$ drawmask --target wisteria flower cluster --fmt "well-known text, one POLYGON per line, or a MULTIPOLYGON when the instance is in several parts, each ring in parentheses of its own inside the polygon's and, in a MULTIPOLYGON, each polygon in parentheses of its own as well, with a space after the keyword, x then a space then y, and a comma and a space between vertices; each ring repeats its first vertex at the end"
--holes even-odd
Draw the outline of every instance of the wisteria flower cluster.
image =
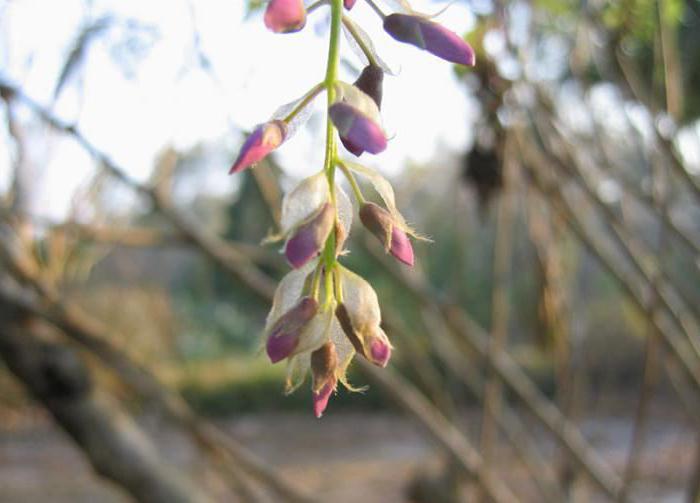
MULTIPOLYGON (((320 0, 306 7, 303 0, 270 0, 266 7, 264 21, 266 27, 276 33, 292 33, 304 29, 308 15, 319 7, 328 6, 331 11, 329 51, 325 80, 311 88, 304 96, 279 110, 272 119, 256 127, 244 143, 229 172, 238 173, 260 161, 290 138, 310 110, 315 98, 325 91, 327 98, 327 124, 324 165, 320 171, 305 179, 283 198, 281 217, 281 233, 273 238, 284 241, 284 253, 293 270, 282 279, 276 291, 265 329, 267 355, 273 363, 286 360, 288 366, 287 391, 292 392, 302 383, 310 368, 312 376, 313 409, 317 417, 321 416, 339 382, 353 390, 346 378, 346 370, 356 353, 380 367, 386 367, 393 348, 382 327, 378 297, 368 282, 342 265, 340 261, 351 226, 354 210, 353 202, 335 180, 336 168, 347 178, 359 210, 360 221, 382 244, 387 252, 407 266, 415 264, 411 238, 422 239, 406 222, 396 207, 394 193, 390 183, 374 170, 339 156, 337 137, 348 152, 358 158, 364 153, 377 154, 385 150, 388 142, 380 116, 383 77, 389 70, 377 54, 369 37, 347 14, 356 4, 356 0, 320 0), (338 80, 340 37, 342 29, 366 66, 353 84, 338 80), (365 199, 355 176, 365 179, 377 193, 381 205, 365 199)), ((474 51, 461 37, 412 9, 405 0, 384 0, 398 12, 386 14, 371 0, 365 0, 380 17, 385 31, 396 40, 413 45, 449 62, 474 66, 474 51)))

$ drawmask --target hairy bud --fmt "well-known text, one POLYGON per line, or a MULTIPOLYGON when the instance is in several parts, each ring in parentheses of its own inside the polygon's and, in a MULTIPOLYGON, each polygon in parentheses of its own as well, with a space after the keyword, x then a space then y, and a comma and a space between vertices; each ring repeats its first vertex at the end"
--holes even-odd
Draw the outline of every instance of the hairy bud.
POLYGON ((413 266, 414 262, 414 255, 411 243, 406 233, 398 224, 391 213, 374 203, 369 202, 363 204, 359 213, 360 219, 365 227, 381 241, 387 251, 391 253, 394 257, 406 265, 413 266))
POLYGON ((320 418, 327 406, 330 396, 337 386, 337 378, 335 374, 338 364, 338 358, 334 342, 329 341, 311 354, 311 368, 313 380, 313 404, 315 416, 320 418))
POLYGON ((249 167, 265 158, 270 152, 280 146, 285 139, 287 132, 287 125, 282 121, 278 120, 275 120, 259 125, 245 141, 236 160, 230 169, 229 174, 237 173, 249 167))
POLYGON ((267 339, 266 348, 267 353, 272 363, 275 363, 291 355, 297 346, 302 333, 308 324, 314 317, 318 311, 318 302, 314 299, 310 297, 304 297, 291 309, 280 317, 271 328, 267 339))

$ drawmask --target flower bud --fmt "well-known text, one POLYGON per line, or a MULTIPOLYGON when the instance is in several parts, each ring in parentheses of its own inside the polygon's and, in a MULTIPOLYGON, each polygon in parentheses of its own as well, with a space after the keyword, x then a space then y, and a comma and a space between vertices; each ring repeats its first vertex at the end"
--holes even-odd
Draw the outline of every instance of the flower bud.
POLYGON ((337 383, 336 370, 338 366, 338 357, 334 342, 328 341, 318 349, 312 352, 311 357, 311 368, 313 380, 312 390, 313 396, 313 404, 315 416, 320 418, 322 414, 327 406, 331 393, 335 390, 337 383))
POLYGON ((382 96, 382 88, 384 72, 380 67, 370 64, 364 68, 357 80, 355 81, 354 86, 362 91, 373 99, 379 109, 381 108, 382 96))
POLYGON ((386 366, 391 356, 391 346, 386 335, 378 325, 374 325, 370 323, 362 323, 362 313, 356 313, 351 317, 350 313, 346 305, 341 303, 337 306, 335 314, 338 321, 343 331, 357 352, 371 362, 383 368, 386 366))
POLYGON ((335 214, 333 206, 327 202, 311 217, 304 223, 299 226, 286 244, 285 251, 285 255, 290 264, 295 268, 300 268, 320 253, 328 237, 334 226, 335 220, 335 214))
POLYGON ((229 174, 237 173, 254 164, 260 161, 281 144, 285 139, 287 132, 287 126, 282 120, 274 120, 269 122, 259 125, 245 141, 236 160, 230 169, 229 174))
POLYGON ((304 297, 291 309, 280 317, 272 326, 269 333, 266 345, 266 351, 272 363, 278 362, 292 354, 299 342, 300 336, 307 325, 314 317, 318 310, 318 302, 314 299, 310 297, 304 297))
POLYGON ((351 10, 355 4, 356 2, 356 0, 344 0, 344 6, 346 10, 351 10))
POLYGON ((406 233, 397 223, 391 213, 374 203, 369 202, 363 204, 359 212, 360 219, 365 227, 381 241, 387 251, 391 253, 395 258, 407 265, 413 266, 414 262, 414 256, 411 243, 406 233))
POLYGON ((475 54, 471 46, 458 35, 437 23, 417 15, 394 13, 384 18, 384 30, 391 36, 398 41, 410 44, 427 51, 440 58, 458 64, 474 66, 475 62, 475 54))
POLYGON ((305 26, 306 20, 306 10, 302 0, 271 0, 268 5, 265 12, 264 17, 265 26, 270 30, 276 33, 289 33, 299 31, 305 26))
POLYGON ((386 366, 391 356, 391 346, 385 333, 380 328, 367 335, 366 339, 368 339, 369 353, 368 359, 373 363, 383 368, 386 366))
POLYGON ((329 109, 329 116, 338 130, 340 138, 347 149, 358 157, 365 151, 376 154, 386 150, 387 140, 385 134, 380 125, 379 110, 373 98, 354 86, 344 83, 336 83, 337 98, 335 102, 329 109))

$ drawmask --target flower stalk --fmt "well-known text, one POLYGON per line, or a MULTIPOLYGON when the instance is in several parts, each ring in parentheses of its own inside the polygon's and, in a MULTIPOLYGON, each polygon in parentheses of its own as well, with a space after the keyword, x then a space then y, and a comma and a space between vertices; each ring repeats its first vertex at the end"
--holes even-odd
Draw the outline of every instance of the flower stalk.
MULTIPOLYGON (((408 225, 398 209, 392 185, 375 170, 339 157, 338 139, 346 151, 356 156, 381 153, 389 145, 381 116, 384 74, 388 67, 375 52, 372 40, 342 11, 352 9, 357 0, 319 0, 305 8, 303 0, 269 0, 263 19, 269 30, 280 34, 297 32, 304 28, 308 14, 326 4, 331 10, 327 62, 324 79, 296 101, 281 107, 272 118, 258 125, 243 143, 230 172, 237 173, 253 167, 289 139, 308 116, 315 98, 325 89, 327 97, 324 168, 305 179, 285 195, 282 204, 279 233, 267 237, 265 242, 284 241, 283 251, 292 269, 279 283, 265 325, 266 351, 272 363, 287 361, 286 393, 290 393, 300 386, 311 370, 313 407, 316 416, 321 417, 339 383, 352 391, 360 391, 348 383, 345 372, 356 354, 381 367, 386 367, 392 353, 392 345, 382 328, 378 297, 369 282, 341 265, 339 258, 345 254, 344 246, 351 229, 353 216, 357 214, 362 224, 381 241, 386 251, 408 267, 414 262, 411 239, 426 240, 408 225), (340 40, 344 26, 361 50, 360 59, 369 61, 353 84, 339 80, 340 40), (356 206, 336 182, 336 168, 342 171, 352 190, 356 206), (376 203, 365 199, 356 176, 373 187, 376 203)), ((443 59, 467 65, 473 64, 473 50, 458 35, 419 15, 402 0, 402 13, 384 14, 372 0, 366 0, 383 20, 385 31, 396 40, 413 45, 443 59)))

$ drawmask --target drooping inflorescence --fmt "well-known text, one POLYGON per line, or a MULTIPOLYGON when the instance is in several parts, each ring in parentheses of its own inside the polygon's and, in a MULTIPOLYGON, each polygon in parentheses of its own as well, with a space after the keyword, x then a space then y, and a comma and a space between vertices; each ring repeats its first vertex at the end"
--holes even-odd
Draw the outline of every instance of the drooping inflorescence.
MULTIPOLYGON (((273 363, 288 360, 287 392, 295 391, 311 369, 314 414, 320 418, 339 382, 352 389, 346 379, 346 370, 356 353, 378 366, 386 367, 393 348, 382 328, 378 297, 368 282, 339 263, 355 212, 353 202, 335 180, 336 167, 340 169, 350 184, 361 222, 382 244, 387 252, 409 267, 415 263, 410 237, 422 239, 406 222, 396 207, 393 189, 387 180, 374 170, 339 156, 336 136, 350 154, 359 157, 364 153, 377 154, 385 150, 388 142, 381 120, 382 85, 385 69, 366 33, 342 11, 354 8, 357 0, 321 0, 305 7, 303 0, 269 0, 264 16, 265 27, 276 33, 292 33, 304 28, 308 14, 322 6, 331 8, 331 25, 326 78, 298 100, 284 107, 270 120, 256 127, 244 143, 229 173, 237 173, 254 165, 289 139, 318 95, 325 91, 327 95, 327 128, 324 167, 301 182, 283 199, 279 234, 274 239, 284 240, 284 253, 293 270, 282 279, 275 293, 265 329, 267 355, 273 363), (338 80, 340 33, 343 28, 368 62, 353 85, 338 80), (378 194, 381 204, 366 201, 355 176, 365 179, 378 194)), ((395 39, 415 46, 453 63, 474 66, 474 51, 461 37, 412 9, 405 0, 389 1, 401 11, 386 15, 372 0, 365 0, 382 19, 384 30, 395 39)))

